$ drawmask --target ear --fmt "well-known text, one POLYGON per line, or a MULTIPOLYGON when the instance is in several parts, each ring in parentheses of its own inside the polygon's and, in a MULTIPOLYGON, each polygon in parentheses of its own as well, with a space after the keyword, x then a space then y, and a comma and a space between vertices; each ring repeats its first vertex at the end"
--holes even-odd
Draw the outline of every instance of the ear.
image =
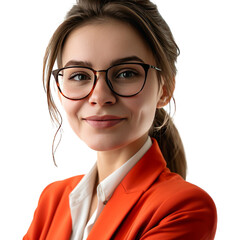
POLYGON ((159 108, 157 109, 162 108, 167 105, 170 101, 172 97, 172 93, 170 96, 167 90, 165 85, 163 85, 160 90, 159 97, 159 99, 157 103, 157 108, 159 108))
POLYGON ((166 87, 165 83, 165 79, 161 77, 161 84, 163 85, 160 85, 159 95, 159 99, 157 103, 157 108, 161 108, 167 105, 170 101, 173 95, 173 94, 175 87, 175 78, 174 76, 172 80, 171 80, 169 85, 168 88, 166 87))
POLYGON ((53 84, 53 86, 54 98, 57 98, 57 96, 62 106, 62 95, 59 90, 57 84, 53 84))
POLYGON ((57 88, 57 94, 60 102, 62 105, 62 96, 58 89, 57 88))

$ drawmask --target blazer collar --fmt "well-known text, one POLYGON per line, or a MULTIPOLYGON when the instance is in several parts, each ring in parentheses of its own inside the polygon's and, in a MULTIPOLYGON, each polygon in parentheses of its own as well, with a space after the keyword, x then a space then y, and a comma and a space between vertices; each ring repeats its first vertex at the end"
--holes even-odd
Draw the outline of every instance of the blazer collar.
POLYGON ((110 239, 121 223, 125 217, 135 204, 141 196, 152 184, 160 174, 166 166, 166 163, 159 148, 157 141, 154 139, 152 139, 153 143, 150 149, 146 153, 139 161, 130 171, 115 190, 111 198, 106 205, 103 210, 98 219, 94 225, 88 237, 88 240, 100 239, 110 239), (104 232, 104 236, 102 236, 101 232, 104 232))

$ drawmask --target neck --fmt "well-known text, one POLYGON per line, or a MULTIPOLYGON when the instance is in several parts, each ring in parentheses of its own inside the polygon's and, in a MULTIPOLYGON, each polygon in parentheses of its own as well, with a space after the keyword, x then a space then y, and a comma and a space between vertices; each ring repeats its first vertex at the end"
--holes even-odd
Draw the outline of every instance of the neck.
POLYGON ((102 181, 112 173, 119 168, 125 163, 135 154, 139 151, 146 141, 148 136, 147 135, 140 138, 124 147, 109 151, 102 151, 98 152, 97 156, 97 160, 98 178, 99 183, 102 181))

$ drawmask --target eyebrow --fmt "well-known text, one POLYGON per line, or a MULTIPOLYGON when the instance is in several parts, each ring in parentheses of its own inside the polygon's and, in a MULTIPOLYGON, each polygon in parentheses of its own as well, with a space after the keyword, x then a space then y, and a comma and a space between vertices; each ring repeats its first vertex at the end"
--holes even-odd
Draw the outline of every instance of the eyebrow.
POLYGON ((90 62, 86 61, 71 60, 67 62, 64 67, 73 66, 81 66, 92 67, 92 64, 90 62))
POLYGON ((140 58, 136 56, 131 56, 123 58, 122 58, 112 61, 110 65, 112 66, 113 65, 126 62, 135 61, 144 63, 144 61, 140 58))
MULTIPOLYGON (((144 61, 140 58, 136 56, 128 56, 130 57, 126 57, 114 60, 110 63, 110 66, 116 65, 116 64, 128 62, 133 61, 141 62, 144 63, 144 61)), ((82 66, 91 67, 92 69, 93 64, 92 66, 91 62, 85 61, 71 60, 67 62, 64 67, 73 66, 82 66)))

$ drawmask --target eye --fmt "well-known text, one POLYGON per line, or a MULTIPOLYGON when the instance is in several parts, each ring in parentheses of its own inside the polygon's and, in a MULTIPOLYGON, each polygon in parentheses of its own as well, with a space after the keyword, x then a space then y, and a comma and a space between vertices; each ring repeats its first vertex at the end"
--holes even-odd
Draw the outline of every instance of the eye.
POLYGON ((116 78, 132 78, 137 76, 138 74, 138 73, 132 70, 125 70, 121 72, 122 73, 117 74, 116 78))
POLYGON ((91 75, 90 77, 87 73, 81 72, 77 73, 74 73, 70 75, 69 80, 81 81, 86 80, 91 80, 91 75))

